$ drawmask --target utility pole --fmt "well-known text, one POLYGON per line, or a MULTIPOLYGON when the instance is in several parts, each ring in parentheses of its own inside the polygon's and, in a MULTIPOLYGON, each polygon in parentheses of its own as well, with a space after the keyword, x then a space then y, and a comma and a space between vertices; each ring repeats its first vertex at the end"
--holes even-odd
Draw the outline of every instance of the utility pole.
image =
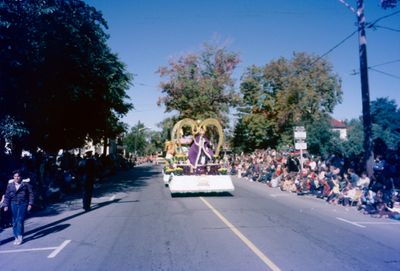
POLYGON ((357 0, 357 10, 356 12, 357 16, 358 28, 359 46, 360 68, 361 87, 362 97, 363 129, 364 127, 364 141, 363 145, 364 149, 364 153, 363 162, 366 169, 369 177, 373 176, 373 167, 374 159, 372 147, 372 127, 370 111, 370 98, 369 91, 368 72, 366 39, 365 24, 366 24, 364 12, 364 5, 363 0, 357 0))
POLYGON ((363 127, 364 133, 364 139, 363 146, 364 152, 363 163, 369 177, 373 176, 373 169, 374 157, 372 147, 372 125, 370 111, 370 101, 369 88, 368 75, 367 52, 367 48, 366 46, 367 42, 365 29, 366 23, 364 12, 364 0, 356 0, 357 4, 357 8, 356 10, 349 4, 344 0, 338 0, 342 3, 354 13, 357 15, 359 46, 360 67, 360 71, 362 102, 363 127))

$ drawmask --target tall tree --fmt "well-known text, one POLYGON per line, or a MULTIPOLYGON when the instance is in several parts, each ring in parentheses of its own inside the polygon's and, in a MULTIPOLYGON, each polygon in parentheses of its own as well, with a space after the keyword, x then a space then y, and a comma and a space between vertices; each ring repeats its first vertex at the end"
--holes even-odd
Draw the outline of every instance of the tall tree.
POLYGON ((158 128, 161 128, 161 140, 164 142, 168 140, 171 140, 171 134, 173 127, 178 120, 177 116, 174 116, 166 118, 159 123, 157 125, 158 128))
POLYGON ((243 106, 240 110, 240 117, 249 134, 258 139, 254 146, 255 148, 268 146, 275 147, 293 143, 293 126, 298 125, 310 126, 319 121, 326 120, 336 104, 341 102, 342 95, 340 78, 334 73, 330 63, 318 57, 304 53, 295 53, 292 59, 281 58, 273 61, 263 67, 250 66, 243 75, 240 89, 243 96, 243 106))
POLYGON ((159 154, 163 153, 165 140, 163 140, 162 131, 150 131, 149 134, 149 144, 147 144, 145 150, 145 154, 150 154, 148 155, 155 154, 159 154))
POLYGON ((144 155, 145 153, 146 148, 149 144, 149 142, 148 138, 150 134, 150 132, 146 126, 145 128, 145 125, 139 121, 135 126, 134 125, 124 138, 123 141, 124 145, 126 145, 127 149, 127 151, 135 154, 136 155, 144 155))
POLYGON ((309 153, 321 155, 324 157, 329 157, 330 154, 337 153, 342 153, 342 150, 339 148, 335 148, 339 145, 336 144, 339 138, 339 135, 332 131, 329 118, 325 119, 321 119, 320 121, 315 122, 311 125, 307 127, 307 149, 309 153))
POLYGON ((239 61, 238 54, 229 52, 224 48, 220 48, 206 44, 201 52, 196 54, 190 54, 180 57, 176 60, 171 60, 167 66, 159 68, 158 72, 161 77, 166 77, 168 80, 161 83, 161 89, 165 96, 161 97, 158 102, 159 105, 164 104, 166 107, 166 112, 178 111, 179 119, 185 118, 202 119, 212 117, 221 120, 226 123, 227 119, 227 115, 230 106, 235 106, 239 100, 239 96, 234 90, 234 81, 231 76, 239 61))
POLYGON ((363 144, 364 132, 362 123, 361 119, 354 119, 348 122, 347 125, 349 128, 347 138, 347 140, 338 142, 339 143, 335 145, 342 150, 343 156, 352 160, 357 161, 361 161, 363 153, 363 144))
POLYGON ((373 136, 373 140, 381 138, 388 147, 392 149, 396 148, 400 142, 400 108, 397 107, 395 100, 390 100, 387 98, 379 98, 376 100, 371 102, 371 115, 373 136))
POLYGON ((63 148, 80 147, 88 138, 98 141, 102 138, 119 134, 124 127, 118 119, 129 111, 132 105, 128 102, 126 92, 131 80, 131 75, 127 73, 124 65, 110 49, 107 44, 108 35, 106 34, 107 24, 99 11, 79 0, 30 0, 22 1, 4 0, 0 6, 0 117, 8 113, 18 121, 24 121, 29 133, 24 144, 33 148, 39 146, 48 150, 63 148))

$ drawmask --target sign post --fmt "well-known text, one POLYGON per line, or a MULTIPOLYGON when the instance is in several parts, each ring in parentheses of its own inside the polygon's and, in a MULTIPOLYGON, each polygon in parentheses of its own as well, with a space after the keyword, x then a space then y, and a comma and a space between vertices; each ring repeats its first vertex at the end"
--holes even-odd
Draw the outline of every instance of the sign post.
POLYGON ((307 148, 307 143, 305 142, 306 138, 306 132, 304 126, 296 126, 294 129, 295 148, 295 149, 300 150, 300 159, 301 175, 303 171, 303 150, 306 150, 307 148))

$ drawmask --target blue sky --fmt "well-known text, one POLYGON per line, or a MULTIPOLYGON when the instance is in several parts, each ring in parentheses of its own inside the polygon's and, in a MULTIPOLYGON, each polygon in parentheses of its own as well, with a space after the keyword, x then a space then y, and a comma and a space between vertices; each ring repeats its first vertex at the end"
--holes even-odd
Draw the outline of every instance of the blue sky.
MULTIPOLYGON (((158 86, 162 79, 156 73, 158 67, 167 65, 169 59, 189 53, 199 52, 203 43, 216 41, 225 44, 228 50, 240 54, 241 62, 235 74, 236 83, 239 83, 240 76, 247 67, 253 64, 260 66, 280 57, 292 58, 293 52, 306 52, 321 55, 336 45, 356 29, 356 16, 337 0, 212 0, 86 0, 86 2, 102 12, 109 25, 107 32, 110 36, 109 45, 126 65, 129 72, 135 74, 134 85, 128 92, 135 107, 124 119, 131 127, 140 121, 152 129, 157 129, 156 124, 170 114, 164 113, 164 108, 156 105, 158 99, 162 94, 158 86)), ((378 28, 367 30, 368 52, 368 66, 391 63, 373 67, 378 71, 369 70, 369 78, 371 100, 381 97, 388 97, 400 105, 400 12, 377 22, 378 28), (395 30, 389 30, 383 27, 388 27, 395 30)), ((359 75, 352 75, 353 71, 359 69, 358 48, 358 38, 356 34, 327 55, 326 59, 332 63, 334 70, 342 80, 343 102, 335 108, 333 116, 341 120, 355 118, 361 116, 361 91, 359 75)), ((400 7, 390 10, 384 10, 379 7, 379 0, 367 0, 365 14, 368 23, 384 16, 400 11, 400 7)), ((355 7, 355 0, 347 0, 351 4, 355 7)))

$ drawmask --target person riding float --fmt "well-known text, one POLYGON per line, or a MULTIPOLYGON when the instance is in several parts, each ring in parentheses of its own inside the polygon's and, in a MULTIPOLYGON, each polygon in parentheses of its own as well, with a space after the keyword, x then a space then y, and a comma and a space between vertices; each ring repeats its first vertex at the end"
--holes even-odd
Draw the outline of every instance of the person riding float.
POLYGON ((200 165, 206 165, 208 162, 213 160, 214 152, 213 152, 211 144, 209 140, 205 135, 205 129, 204 127, 200 127, 199 132, 194 139, 194 140, 189 150, 188 157, 191 164, 195 169, 200 165))

